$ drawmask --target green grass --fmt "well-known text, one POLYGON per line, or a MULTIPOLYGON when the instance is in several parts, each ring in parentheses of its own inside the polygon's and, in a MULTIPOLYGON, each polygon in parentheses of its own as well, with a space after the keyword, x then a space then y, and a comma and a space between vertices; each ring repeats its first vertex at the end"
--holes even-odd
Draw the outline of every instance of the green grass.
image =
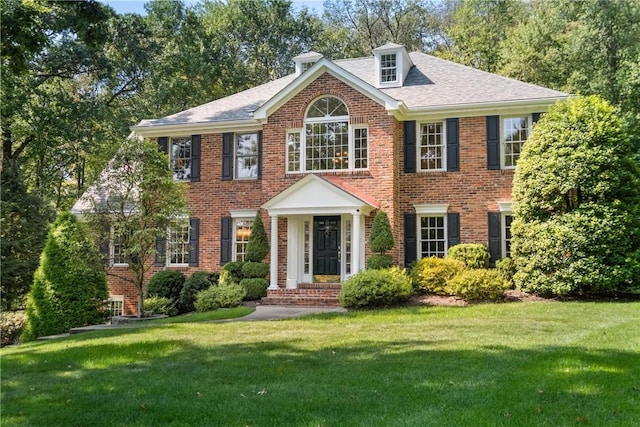
POLYGON ((151 320, 146 320, 141 324, 145 326, 152 325, 170 324, 185 323, 193 323, 211 321, 237 318, 245 316, 256 310, 253 308, 241 306, 239 307, 218 309, 218 310, 200 313, 196 312, 177 316, 151 320))
POLYGON ((640 303, 520 303, 437 308, 431 307, 325 315, 271 322, 185 323, 87 333, 48 342, 40 342, 2 350, 2 425, 111 426, 198 426, 203 425, 248 426, 637 426, 640 419, 640 303))

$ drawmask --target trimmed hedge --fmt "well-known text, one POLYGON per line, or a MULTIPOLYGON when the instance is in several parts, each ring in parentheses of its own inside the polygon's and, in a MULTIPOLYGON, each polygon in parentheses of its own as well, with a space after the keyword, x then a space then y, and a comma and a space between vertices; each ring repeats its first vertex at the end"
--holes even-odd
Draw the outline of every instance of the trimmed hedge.
POLYGON ((143 313, 162 314, 172 316, 176 315, 177 311, 174 303, 170 299, 165 297, 154 296, 144 299, 143 304, 143 313))
POLYGON ((267 295, 267 288, 269 284, 268 280, 263 278, 245 278, 240 281, 240 286, 244 289, 245 293, 244 300, 258 300, 267 295))
POLYGON ((147 298, 155 296, 169 298, 173 303, 177 303, 180 297, 181 292, 186 279, 183 273, 175 270, 165 270, 156 272, 148 284, 146 294, 147 298))
POLYGON ((195 302, 197 293, 208 288, 213 285, 217 285, 219 278, 219 273, 215 272, 211 273, 205 272, 194 272, 184 283, 180 295, 177 306, 179 313, 187 313, 195 311, 195 302))
POLYGON ((469 269, 461 272, 447 282, 446 289, 450 294, 464 299, 468 301, 494 301, 502 299, 504 291, 509 288, 508 282, 505 280, 500 272, 494 269, 469 269))
POLYGON ((229 262, 225 264, 222 268, 223 272, 225 271, 229 272, 232 276, 233 280, 237 283, 244 278, 242 271, 243 266, 245 262, 239 261, 235 261, 233 262, 229 262))
POLYGON ((264 278, 268 275, 270 268, 269 264, 264 263, 260 262, 244 262, 241 269, 242 274, 243 278, 264 278))
POLYGON ((413 286, 416 292, 421 292, 434 293, 442 295, 447 295, 446 285, 448 280, 465 269, 465 264, 461 261, 457 260, 432 257, 419 259, 413 267, 410 274, 413 286))
POLYGON ((448 259, 452 259, 462 261, 467 267, 476 269, 479 268, 488 268, 489 266, 490 255, 486 246, 482 244, 463 243, 453 246, 449 249, 447 255, 448 259))
POLYGON ((361 271, 347 279, 343 284, 339 297, 340 304, 344 307, 351 308, 359 308, 382 307, 397 305, 401 304, 407 301, 412 293, 411 281, 405 271, 395 267, 391 268, 379 270, 374 269, 361 271))
POLYGON ((212 311, 221 308, 234 307, 240 305, 245 294, 244 290, 240 285, 234 284, 222 286, 212 286, 206 290, 200 291, 197 295, 195 305, 196 311, 201 312, 212 311))
POLYGON ((367 261, 367 269, 384 269, 392 267, 393 263, 392 255, 381 254, 377 254, 369 257, 367 261))

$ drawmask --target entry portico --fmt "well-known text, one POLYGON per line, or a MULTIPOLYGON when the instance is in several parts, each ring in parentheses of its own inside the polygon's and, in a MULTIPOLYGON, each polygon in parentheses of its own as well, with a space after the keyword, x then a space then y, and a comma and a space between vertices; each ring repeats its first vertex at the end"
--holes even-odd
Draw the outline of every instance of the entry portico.
POLYGON ((379 202, 338 178, 333 176, 320 176, 310 173, 262 205, 271 218, 271 264, 270 289, 278 289, 278 218, 285 218, 287 223, 286 250, 286 288, 297 288, 300 283, 310 283, 327 280, 341 282, 351 275, 363 269, 365 265, 365 218, 381 206, 379 202))

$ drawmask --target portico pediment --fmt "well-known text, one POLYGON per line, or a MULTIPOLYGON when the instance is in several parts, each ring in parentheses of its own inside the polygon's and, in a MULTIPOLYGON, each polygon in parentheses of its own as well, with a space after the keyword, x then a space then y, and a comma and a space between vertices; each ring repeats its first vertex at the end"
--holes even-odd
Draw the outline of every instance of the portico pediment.
POLYGON ((265 203, 262 207, 268 211, 270 215, 305 215, 359 213, 366 215, 380 206, 374 200, 340 184, 339 180, 330 180, 313 174, 309 174, 280 193, 265 203))

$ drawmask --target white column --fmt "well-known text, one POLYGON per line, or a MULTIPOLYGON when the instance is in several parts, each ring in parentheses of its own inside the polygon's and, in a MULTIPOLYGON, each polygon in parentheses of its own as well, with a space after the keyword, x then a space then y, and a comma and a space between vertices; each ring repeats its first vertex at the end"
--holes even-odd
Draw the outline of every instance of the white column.
POLYGON ((351 269, 351 274, 355 274, 361 270, 360 261, 360 253, 361 249, 360 245, 361 233, 361 215, 357 212, 352 215, 352 233, 351 252, 352 250, 351 258, 352 262, 351 269))
POLYGON ((278 289, 278 216, 274 214, 271 218, 271 237, 270 260, 270 282, 269 289, 278 289))

